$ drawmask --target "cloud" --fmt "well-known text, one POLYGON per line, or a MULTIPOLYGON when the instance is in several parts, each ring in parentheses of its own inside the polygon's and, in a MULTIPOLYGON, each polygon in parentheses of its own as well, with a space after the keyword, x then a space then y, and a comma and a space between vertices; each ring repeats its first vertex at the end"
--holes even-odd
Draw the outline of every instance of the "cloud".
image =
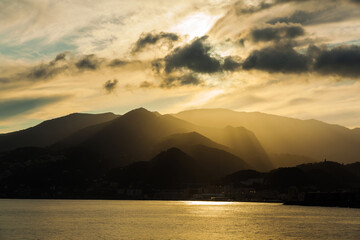
POLYGON ((248 14, 252 14, 271 7, 274 5, 273 3, 269 3, 265 1, 262 1, 260 2, 256 5, 250 5, 246 4, 242 1, 237 1, 234 6, 235 10, 237 15, 248 14))
POLYGON ((165 72, 169 73, 176 69, 186 68, 199 73, 213 73, 217 72, 221 69, 221 65, 219 60, 211 55, 211 46, 206 42, 207 36, 203 36, 205 37, 198 38, 189 44, 187 44, 184 46, 176 48, 176 49, 164 58, 165 64, 165 72))
POLYGON ((65 60, 66 56, 67 56, 68 52, 63 52, 65 53, 61 53, 57 54, 54 60, 54 62, 65 60))
POLYGON ((154 83, 146 81, 144 81, 140 83, 139 87, 142 88, 151 88, 155 87, 154 83))
POLYGON ((303 25, 310 25, 326 23, 340 22, 349 19, 354 18, 358 18, 358 9, 354 8, 353 6, 349 6, 349 4, 345 4, 341 5, 331 5, 323 9, 315 11, 295 10, 291 14, 283 16, 272 18, 266 22, 270 24, 283 23, 297 23, 303 25))
POLYGON ((18 74, 19 78, 23 79, 25 77, 32 80, 43 80, 55 77, 57 75, 64 72, 70 68, 69 64, 67 64, 66 59, 67 61, 66 57, 70 54, 67 52, 63 52, 65 53, 60 53, 51 61, 47 63, 42 63, 38 65, 32 67, 26 71, 18 74))
POLYGON ((308 71, 309 67, 309 60, 307 56, 299 53, 289 46, 278 45, 280 46, 274 46, 268 47, 258 50, 253 51, 245 60, 243 64, 243 69, 248 70, 255 69, 262 70, 270 72, 295 73, 299 73, 308 71))
POLYGON ((9 78, 4 77, 0 77, 0 84, 7 84, 11 82, 11 79, 9 78))
MULTIPOLYGON (((276 0, 272 1, 264 0, 250 2, 250 1, 245 2, 240 0, 241 1, 237 1, 234 5, 235 10, 237 15, 248 14, 253 14, 272 7, 276 5, 291 2, 300 2, 302 3, 307 2, 312 0, 276 0)), ((334 0, 328 0, 331 1, 336 1, 334 0)))
POLYGON ((36 110, 40 108, 54 103, 59 102, 69 97, 70 96, 50 96, 48 97, 25 98, 19 99, 2 99, 0 102, 0 120, 2 120, 6 119, 26 113, 36 110))
POLYGON ((227 56, 226 58, 225 56, 224 62, 222 68, 225 71, 234 71, 240 68, 241 66, 241 59, 239 57, 227 56))
POLYGON ((27 76, 28 79, 36 80, 43 79, 41 80, 52 78, 68 69, 68 66, 56 66, 49 64, 41 64, 39 65, 34 67, 29 70, 27 76))
POLYGON ((255 69, 270 72, 295 73, 314 72, 323 75, 335 75, 356 78, 360 77, 360 46, 353 45, 351 46, 340 46, 330 49, 323 47, 321 48, 313 45, 309 46, 308 50, 306 54, 299 53, 290 46, 276 45, 277 46, 268 47, 258 50, 253 51, 243 62, 242 69, 247 70, 255 69))
POLYGON ((342 76, 355 77, 360 77, 360 46, 356 46, 339 46, 334 48, 330 50, 326 49, 324 50, 318 49, 317 57, 315 59, 314 70, 322 74, 334 74, 342 76))
POLYGON ((97 57, 93 54, 89 54, 91 55, 86 55, 81 58, 80 60, 75 63, 76 67, 80 70, 95 70, 99 68, 102 62, 102 60, 97 57))
POLYGON ((42 63, 26 69, 14 75, 11 82, 29 80, 33 81, 44 80, 48 80, 53 78, 60 74, 67 72, 73 74, 79 73, 79 71, 88 70, 96 70, 100 68, 102 64, 105 60, 99 58, 94 54, 82 56, 78 59, 74 58, 67 58, 67 56, 72 54, 65 52, 57 55, 53 60, 46 63, 42 63))
POLYGON ((265 27, 252 29, 250 33, 250 37, 253 42, 263 42, 276 41, 292 39, 305 35, 305 31, 302 27, 298 25, 293 25, 277 24, 275 25, 270 25, 265 27))
POLYGON ((290 106, 305 104, 306 104, 314 102, 314 99, 310 98, 300 97, 299 98, 295 98, 290 100, 288 103, 290 106))
POLYGON ((129 62, 124 60, 118 59, 114 59, 112 60, 111 60, 109 64, 108 65, 108 66, 113 67, 121 67, 129 63, 129 62))
POLYGON ((132 53, 136 53, 141 51, 149 45, 153 45, 157 43, 161 40, 164 40, 168 42, 169 43, 180 40, 179 39, 179 35, 175 34, 176 33, 161 32, 159 33, 143 33, 140 37, 136 42, 135 45, 132 50, 132 53))
POLYGON ((214 48, 208 41, 207 35, 200 38, 196 38, 191 42, 179 47, 175 49, 163 58, 152 61, 152 69, 156 76, 161 79, 160 87, 165 88, 188 85, 197 85, 205 83, 201 79, 201 75, 211 75, 217 73, 222 73, 226 71, 235 71, 241 67, 241 59, 236 56, 228 56, 222 57, 216 53, 214 48))
POLYGON ((118 84, 118 80, 116 79, 112 80, 109 80, 104 83, 104 85, 103 85, 105 90, 106 90, 108 94, 113 92, 116 88, 118 84))
POLYGON ((198 77, 198 76, 192 73, 189 73, 178 76, 167 76, 163 77, 163 80, 161 84, 160 85, 161 88, 170 88, 179 86, 190 85, 198 85, 202 83, 202 82, 198 77))
POLYGON ((325 11, 308 12, 300 10, 298 10, 294 12, 289 16, 281 17, 277 17, 270 20, 266 23, 272 24, 281 23, 298 23, 304 25, 308 25, 308 24, 316 22, 317 21, 314 21, 317 17, 318 16, 325 11))
POLYGON ((113 59, 101 58, 94 54, 77 56, 74 55, 69 52, 65 52, 57 54, 54 59, 45 63, 41 63, 33 66, 27 67, 17 67, 17 70, 11 75, 5 76, 0 76, 0 85, 4 85, 2 87, 20 86, 23 84, 27 84, 36 82, 41 81, 46 81, 51 80, 55 78, 61 74, 66 74, 73 75, 80 74, 84 71, 96 71, 100 70, 104 68, 119 68, 132 63, 139 63, 139 61, 132 61, 122 60, 117 58, 113 59))

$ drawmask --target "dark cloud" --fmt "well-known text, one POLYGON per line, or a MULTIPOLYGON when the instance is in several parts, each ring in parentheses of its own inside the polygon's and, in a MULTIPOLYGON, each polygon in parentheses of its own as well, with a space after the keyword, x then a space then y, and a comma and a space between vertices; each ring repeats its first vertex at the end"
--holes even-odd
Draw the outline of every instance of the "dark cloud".
POLYGON ((303 25, 309 25, 327 23, 344 21, 344 20, 358 17, 358 10, 353 8, 346 8, 342 10, 339 10, 339 6, 335 5, 332 5, 324 9, 316 11, 309 11, 297 10, 287 16, 276 17, 266 22, 270 24, 283 23, 295 23, 303 25))
POLYGON ((37 66, 33 67, 29 70, 27 74, 27 78, 34 80, 44 80, 55 77, 57 75, 67 70, 69 66, 65 65, 61 65, 59 66, 54 64, 54 62, 51 62, 47 64, 41 64, 37 66))
POLYGON ((240 39, 236 42, 242 47, 246 46, 245 45, 245 39, 243 38, 240 39))
POLYGON ((166 76, 162 79, 162 83, 160 85, 161 88, 168 88, 181 86, 188 85, 198 85, 202 83, 198 76, 192 73, 187 73, 189 74, 186 74, 178 76, 166 76))
MULTIPOLYGON (((250 14, 262 11, 263 10, 267 9, 279 4, 290 2, 306 2, 311 0, 275 0, 271 2, 266 0, 259 1, 257 5, 252 5, 246 4, 245 5, 243 0, 240 0, 235 3, 234 7, 237 15, 248 14, 250 14)), ((330 0, 328 1, 332 1, 334 0, 330 0)))
POLYGON ((325 47, 318 47, 313 45, 309 46, 307 53, 303 54, 296 51, 290 46, 285 46, 279 45, 277 46, 269 47, 254 51, 247 57, 242 66, 244 70, 256 69, 271 72, 294 73, 315 72, 324 75, 335 75, 355 78, 360 77, 360 46, 340 46, 330 49, 330 50, 325 47))
POLYGON ((241 65, 241 60, 242 59, 230 56, 229 56, 224 59, 223 67, 222 65, 222 67, 224 71, 234 71, 240 68, 242 64, 241 65))
POLYGON ((56 56, 54 60, 54 62, 61 61, 61 60, 65 60, 65 59, 67 55, 67 53, 65 52, 63 53, 61 53, 56 56))
POLYGON ((59 102, 67 98, 69 96, 52 96, 50 97, 40 97, 34 98, 12 99, 4 99, 0 100, 0 118, 1 120, 9 118, 20 115, 24 113, 27 113, 37 109, 54 103, 59 102))
POLYGON ((154 83, 146 81, 144 81, 138 86, 141 88, 151 88, 155 87, 154 83))
POLYGON ((186 68, 195 72, 202 73, 214 73, 220 71, 221 67, 220 61, 216 58, 212 56, 211 51, 211 47, 206 41, 207 37, 206 36, 199 38, 195 39, 193 42, 182 47, 178 47, 172 52, 164 58, 165 66, 165 70, 167 74, 177 69, 186 68))
POLYGON ((299 73, 303 72, 308 71, 309 67, 309 60, 308 56, 299 53, 289 46, 284 46, 276 46, 268 47, 258 50, 253 51, 246 59, 243 64, 243 69, 248 70, 255 69, 262 70, 270 72, 295 73, 299 73))
POLYGON ((225 71, 235 71, 241 67, 241 58, 234 56, 228 56, 224 58, 214 53, 214 49, 207 40, 207 36, 197 38, 190 43, 175 49, 173 51, 163 58, 152 61, 152 69, 156 76, 161 80, 160 87, 165 88, 188 85, 198 85, 203 83, 200 78, 201 74, 210 74, 221 73, 225 71))
POLYGON ((75 63, 76 67, 80 70, 95 70, 99 68, 102 62, 96 55, 92 54, 88 55, 86 55, 81 58, 83 59, 81 59, 75 63))
POLYGON ((272 24, 281 23, 296 23, 304 25, 307 25, 314 22, 314 21, 321 12, 308 12, 299 10, 297 11, 296 11, 289 16, 281 17, 277 17, 270 20, 266 23, 272 24))
POLYGON ((261 11, 262 10, 272 7, 275 4, 271 3, 268 3, 264 1, 260 2, 259 4, 254 6, 250 6, 246 4, 243 3, 243 1, 239 1, 237 2, 236 2, 234 7, 237 15, 249 14, 261 11))
POLYGON ((6 89, 17 88, 29 84, 42 81, 47 81, 52 79, 56 77, 61 74, 69 74, 73 75, 80 74, 85 70, 96 71, 106 67, 115 68, 123 66, 129 64, 140 63, 140 61, 130 61, 118 59, 112 59, 100 58, 95 54, 79 56, 74 56, 69 52, 65 52, 57 55, 53 60, 30 67, 24 68, 8 76, 0 76, 0 91, 6 89))
POLYGON ((276 41, 293 39, 304 35, 305 33, 304 29, 300 26, 296 25, 290 25, 278 24, 276 25, 272 25, 260 28, 256 28, 252 29, 250 33, 250 37, 253 42, 261 42, 276 41))
POLYGON ((47 63, 43 63, 36 66, 32 67, 25 72, 18 74, 20 75, 16 78, 25 78, 23 77, 33 80, 44 80, 55 77, 57 75, 64 72, 69 69, 69 65, 66 61, 66 57, 69 53, 65 52, 59 54, 51 61, 47 63))
POLYGON ((5 84, 6 84, 11 82, 11 79, 9 78, 1 77, 0 79, 0 83, 5 84))
POLYGON ((124 60, 118 59, 113 59, 108 65, 108 66, 113 67, 120 67, 125 65, 129 63, 129 62, 124 60))
POLYGON ((161 40, 165 40, 171 42, 177 41, 179 40, 179 36, 178 35, 174 33, 161 32, 159 33, 143 33, 140 37, 135 44, 134 48, 132 49, 132 53, 136 53, 142 50, 149 45, 152 45, 157 43, 161 40))
POLYGON ((82 56, 79 60, 73 60, 69 60, 65 58, 70 53, 60 53, 51 61, 47 63, 43 63, 38 65, 31 68, 25 72, 20 74, 22 79, 24 74, 26 78, 34 81, 39 80, 45 80, 53 78, 58 75, 67 71, 73 72, 77 70, 95 70, 99 68, 103 60, 98 58, 95 54, 82 56))
POLYGON ((109 80, 105 82, 103 86, 107 93, 112 93, 116 88, 118 84, 118 80, 116 79, 112 80, 109 80))
POLYGON ((314 71, 324 74, 334 74, 342 76, 356 77, 360 77, 360 46, 340 46, 334 48, 330 50, 325 50, 317 49, 317 56, 314 61, 314 71))

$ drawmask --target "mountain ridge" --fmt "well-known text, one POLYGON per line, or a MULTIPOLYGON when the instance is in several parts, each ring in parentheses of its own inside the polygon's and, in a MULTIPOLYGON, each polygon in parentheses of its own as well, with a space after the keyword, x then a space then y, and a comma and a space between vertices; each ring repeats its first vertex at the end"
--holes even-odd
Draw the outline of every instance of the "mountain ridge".
POLYGON ((316 120, 302 120, 260 113, 255 113, 237 112, 229 110, 199 109, 201 110, 194 110, 184 111, 173 115, 179 118, 195 124, 204 124, 210 127, 224 127, 228 125, 244 127, 255 134, 266 151, 272 154, 287 154, 302 155, 319 160, 326 158, 330 160, 347 163, 358 161, 360 154, 360 149, 356 146, 360 146, 360 135, 356 129, 354 130, 338 125, 329 124, 316 120))

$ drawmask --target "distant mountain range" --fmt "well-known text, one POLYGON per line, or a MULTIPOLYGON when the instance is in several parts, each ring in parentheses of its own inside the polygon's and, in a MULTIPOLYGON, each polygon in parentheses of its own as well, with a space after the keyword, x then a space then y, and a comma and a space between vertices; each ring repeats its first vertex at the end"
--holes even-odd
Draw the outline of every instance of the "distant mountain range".
MULTIPOLYGON (((329 124, 315 120, 301 120, 255 112, 239 112, 223 109, 200 109, 181 112, 172 116, 174 116, 192 123, 204 126, 222 128, 228 126, 241 126, 252 132, 269 155, 286 155, 279 157, 282 159, 287 156, 291 159, 292 157, 296 159, 298 165, 300 156, 304 156, 304 161, 311 159, 318 161, 325 159, 342 163, 348 163, 355 162, 360 160, 360 132, 358 128, 352 130, 342 126, 329 124)), ((276 158, 274 164, 277 165, 276 158)))
POLYGON ((36 186, 39 186, 38 192, 56 186, 76 191, 90 185, 98 184, 102 181, 116 182, 121 185, 142 185, 169 187, 180 187, 186 184, 204 184, 218 181, 239 171, 254 170, 258 173, 267 172, 279 167, 291 167, 306 163, 322 161, 324 158, 341 163, 352 163, 360 160, 360 135, 358 129, 352 130, 340 126, 327 124, 316 120, 300 120, 259 113, 244 113, 221 109, 204 109, 187 111, 171 115, 163 115, 140 108, 131 111, 121 116, 110 113, 100 114, 85 114, 77 113, 46 121, 34 127, 12 133, 0 134, 0 188, 21 191, 19 186, 32 186, 30 191, 36 191, 36 186))

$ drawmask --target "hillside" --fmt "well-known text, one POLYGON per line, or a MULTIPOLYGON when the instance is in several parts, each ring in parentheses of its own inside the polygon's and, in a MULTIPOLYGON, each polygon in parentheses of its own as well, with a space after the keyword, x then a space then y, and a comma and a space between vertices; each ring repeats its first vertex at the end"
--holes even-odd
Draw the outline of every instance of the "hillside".
POLYGON ((33 127, 23 130, 4 134, 0 134, 0 151, 4 151, 22 147, 44 147, 49 146, 69 136, 82 129, 95 125, 110 121, 120 116, 110 113, 96 114, 74 113, 69 115, 54 119, 45 121, 33 127))
POLYGON ((255 134, 261 144, 267 153, 272 154, 287 154, 303 156, 315 159, 318 161, 325 159, 345 163, 351 163, 359 160, 360 152, 360 136, 357 129, 353 130, 337 125, 333 125, 315 120, 301 120, 273 115, 255 112, 239 112, 223 109, 201 109, 197 110, 191 110, 172 115, 197 125, 221 128, 228 126, 239 127, 244 127, 255 134))

